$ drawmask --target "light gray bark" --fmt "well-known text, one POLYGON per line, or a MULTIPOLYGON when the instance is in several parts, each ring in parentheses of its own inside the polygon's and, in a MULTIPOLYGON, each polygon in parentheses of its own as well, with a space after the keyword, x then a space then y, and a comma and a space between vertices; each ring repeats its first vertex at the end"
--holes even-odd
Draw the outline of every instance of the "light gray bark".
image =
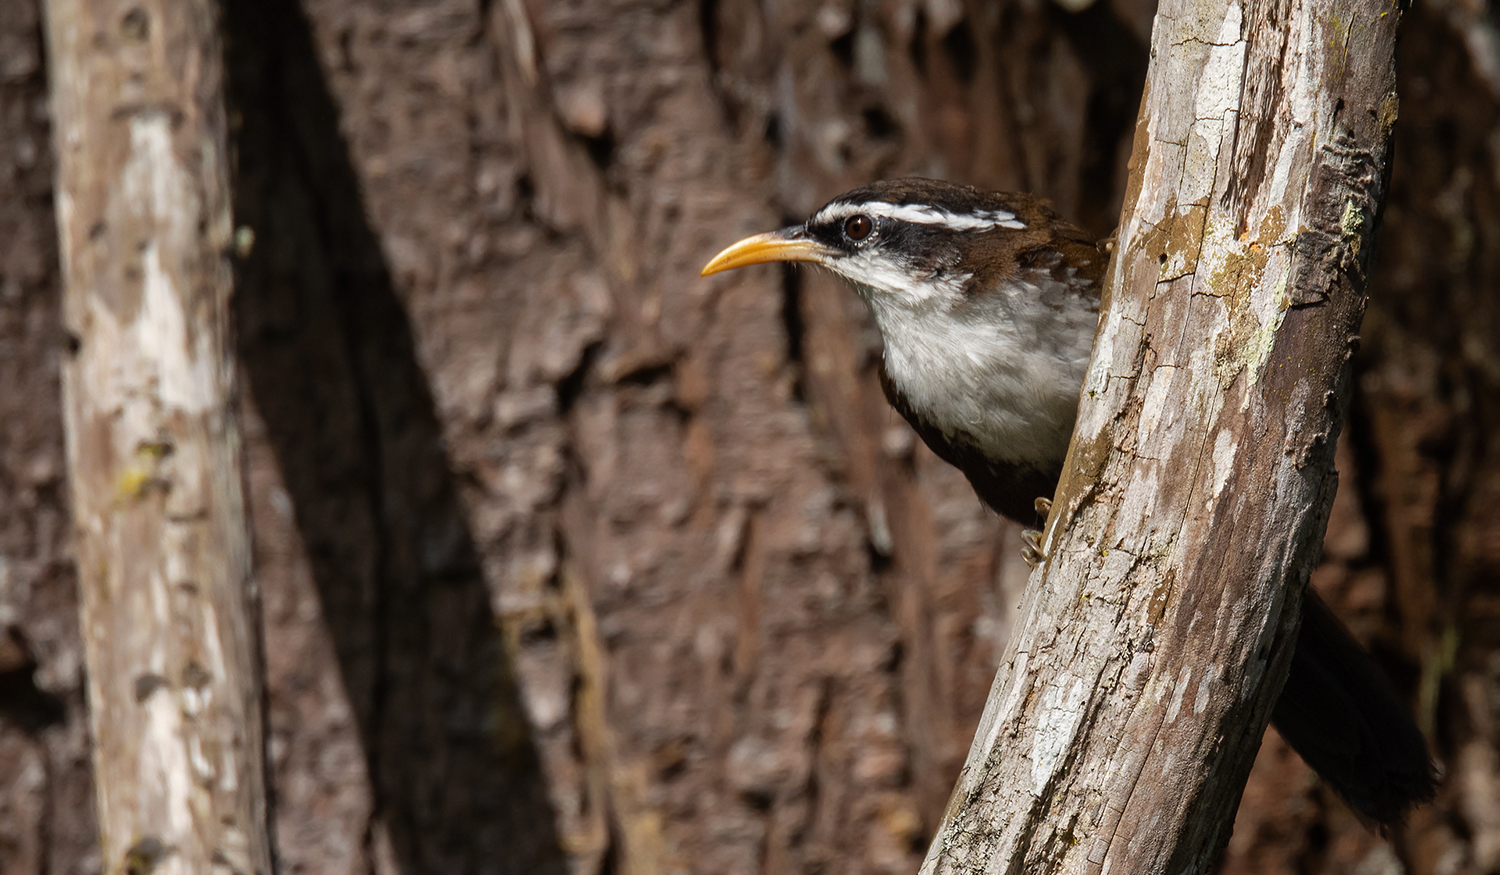
POLYGON ((923 872, 1205 872, 1227 840, 1243 784, 1287 668, 1302 588, 1317 557, 1336 480, 1332 459, 1377 219, 1386 184, 1390 133, 1396 111, 1393 51, 1399 7, 1383 0, 1167 0, 1159 10, 1115 263, 1073 446, 1044 542, 1052 559, 1034 576, 964 769, 923 872))
POLYGON ((206 0, 147 0, 127 5, 79 0, 53 0, 46 9, 57 163, 57 212, 66 290, 64 308, 72 353, 64 368, 63 389, 104 864, 106 871, 269 873, 256 624, 234 402, 235 376, 227 315, 231 283, 225 117, 216 6, 206 0))

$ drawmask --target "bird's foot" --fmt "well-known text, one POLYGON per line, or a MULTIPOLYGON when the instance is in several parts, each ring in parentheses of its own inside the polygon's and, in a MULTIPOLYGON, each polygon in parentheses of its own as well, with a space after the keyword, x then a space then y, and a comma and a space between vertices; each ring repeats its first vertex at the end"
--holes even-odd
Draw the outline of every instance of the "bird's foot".
MULTIPOLYGON (((1026 529, 1021 533, 1024 544, 1022 548, 1022 556, 1031 568, 1036 568, 1046 560, 1047 556, 1042 546, 1042 531, 1033 529, 1026 529)), ((1037 497, 1034 502, 1034 508, 1039 518, 1045 520, 1049 514, 1052 506, 1052 501, 1044 497, 1037 497)))
POLYGON ((1041 539, 1043 534, 1040 530, 1027 529, 1022 531, 1021 536, 1024 543, 1021 551, 1022 557, 1032 569, 1037 568, 1046 560, 1047 556, 1042 547, 1041 539))

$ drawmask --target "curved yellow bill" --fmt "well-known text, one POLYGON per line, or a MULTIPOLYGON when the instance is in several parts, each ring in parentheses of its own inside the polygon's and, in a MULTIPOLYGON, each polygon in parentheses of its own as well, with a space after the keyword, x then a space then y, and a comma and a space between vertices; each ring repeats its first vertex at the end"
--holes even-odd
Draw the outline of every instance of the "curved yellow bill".
POLYGON ((836 249, 808 238, 800 225, 757 235, 738 241, 722 251, 703 267, 700 277, 732 269, 762 263, 799 261, 803 262, 826 263, 837 253, 836 249))

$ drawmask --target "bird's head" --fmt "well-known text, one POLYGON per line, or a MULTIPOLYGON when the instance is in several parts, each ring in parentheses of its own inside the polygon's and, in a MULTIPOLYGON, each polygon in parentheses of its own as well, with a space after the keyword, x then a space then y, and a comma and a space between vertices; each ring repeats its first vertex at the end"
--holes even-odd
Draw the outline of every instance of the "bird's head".
POLYGON ((1065 273, 1069 266, 1095 280, 1104 261, 1090 237, 1059 221, 1040 199, 1025 194, 1001 194, 937 180, 910 178, 882 181, 839 195, 812 215, 806 223, 743 239, 719 253, 701 270, 704 276, 735 268, 769 262, 805 262, 821 265, 849 280, 877 313, 890 310, 949 310, 1007 284, 1002 281, 1032 272, 1065 273))

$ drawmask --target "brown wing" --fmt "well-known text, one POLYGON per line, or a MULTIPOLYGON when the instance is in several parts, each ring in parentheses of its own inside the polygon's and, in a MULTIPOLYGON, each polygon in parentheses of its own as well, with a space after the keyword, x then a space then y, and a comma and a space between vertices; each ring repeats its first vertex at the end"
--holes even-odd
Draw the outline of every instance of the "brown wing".
POLYGON ((985 266, 971 281, 971 287, 977 289, 991 287, 1000 277, 1022 275, 1035 271, 1048 272, 1058 283, 1091 301, 1091 308, 1097 310, 1101 283, 1108 264, 1109 254, 1106 248, 1085 231, 1059 218, 1050 208, 1045 200, 1032 195, 994 193, 990 209, 1004 209, 1015 214, 1025 225, 1025 229, 974 236, 964 242, 966 263, 985 266))

